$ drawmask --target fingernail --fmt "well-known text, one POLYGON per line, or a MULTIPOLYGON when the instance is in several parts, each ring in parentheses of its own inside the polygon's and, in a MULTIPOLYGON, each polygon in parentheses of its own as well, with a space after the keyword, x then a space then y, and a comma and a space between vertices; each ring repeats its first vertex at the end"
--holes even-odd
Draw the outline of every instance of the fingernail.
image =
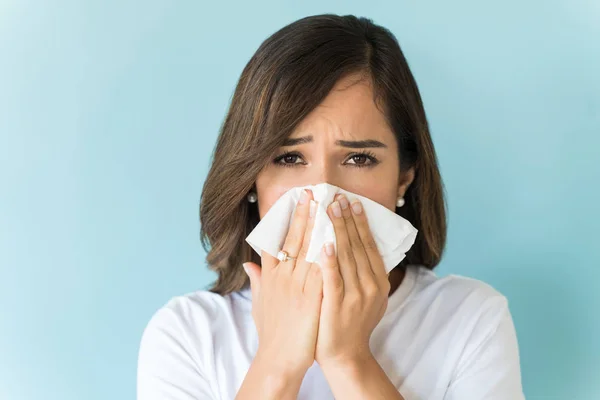
POLYGON ((305 204, 308 198, 308 195, 305 189, 303 189, 300 196, 299 203, 301 204, 305 204))
POLYGON ((342 215, 339 203, 336 201, 332 203, 332 210, 334 214, 334 216, 339 217, 343 216, 342 215))
POLYGON ((246 263, 243 263, 242 266, 246 273, 247 275, 248 273, 248 268, 246 267, 246 263))
POLYGON ((347 199, 344 195, 341 195, 338 200, 340 205, 343 210, 344 208, 344 210, 348 208, 349 203, 347 199))
POLYGON ((362 210, 361 202, 357 201, 352 204, 352 209, 355 214, 361 214, 362 210))
POLYGON ((332 256, 334 252, 333 243, 329 242, 327 242, 325 246, 325 250, 327 255, 330 256, 332 256))

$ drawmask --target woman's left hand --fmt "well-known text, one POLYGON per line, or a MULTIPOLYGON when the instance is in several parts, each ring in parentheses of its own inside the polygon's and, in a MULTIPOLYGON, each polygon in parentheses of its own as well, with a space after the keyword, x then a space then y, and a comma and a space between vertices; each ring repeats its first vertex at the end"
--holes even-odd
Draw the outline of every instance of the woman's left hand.
POLYGON ((357 198, 350 206, 346 197, 341 195, 329 206, 327 211, 335 230, 337 250, 337 258, 331 243, 331 256, 322 248, 323 296, 315 356, 315 360, 323 367, 359 363, 372 356, 369 344, 371 333, 382 318, 386 310, 390 286, 383 262, 371 233, 363 206, 357 198))

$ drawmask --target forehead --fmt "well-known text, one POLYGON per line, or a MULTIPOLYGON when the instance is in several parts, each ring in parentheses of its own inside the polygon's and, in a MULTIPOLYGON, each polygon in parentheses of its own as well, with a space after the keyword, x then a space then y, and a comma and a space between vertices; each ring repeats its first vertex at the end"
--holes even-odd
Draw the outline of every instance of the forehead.
POLYGON ((332 136, 341 136, 355 139, 360 138, 377 139, 388 144, 394 140, 393 133, 387 123, 385 116, 375 103, 373 88, 370 79, 356 75, 352 75, 338 81, 326 97, 298 126, 290 137, 302 136, 306 134, 311 134, 317 137, 323 135, 332 136))

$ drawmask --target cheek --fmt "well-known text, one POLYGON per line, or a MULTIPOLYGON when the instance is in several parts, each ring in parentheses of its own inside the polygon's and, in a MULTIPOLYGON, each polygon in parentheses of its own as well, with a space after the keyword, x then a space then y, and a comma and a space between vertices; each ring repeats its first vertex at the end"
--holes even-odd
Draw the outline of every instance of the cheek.
POLYGON ((374 200, 376 201, 392 211, 396 212, 397 191, 396 193, 397 188, 394 188, 394 191, 390 192, 384 197, 382 195, 382 198, 378 200, 374 200))
POLYGON ((261 219, 269 210, 274 203, 285 193, 296 185, 281 185, 270 183, 272 184, 265 186, 261 191, 261 188, 257 187, 258 195, 258 201, 259 215, 261 219))
POLYGON ((357 178, 354 176, 344 181, 345 185, 340 186, 344 189, 358 194, 376 202, 394 212, 396 211, 396 206, 398 191, 398 187, 395 182, 398 182, 398 169, 396 165, 386 161, 385 163, 375 168, 374 172, 370 173, 366 173, 357 178))
POLYGON ((395 211, 397 188, 395 187, 384 187, 373 185, 366 185, 368 186, 363 186, 354 190, 350 188, 351 189, 344 189, 368 198, 384 206, 392 211, 395 211))

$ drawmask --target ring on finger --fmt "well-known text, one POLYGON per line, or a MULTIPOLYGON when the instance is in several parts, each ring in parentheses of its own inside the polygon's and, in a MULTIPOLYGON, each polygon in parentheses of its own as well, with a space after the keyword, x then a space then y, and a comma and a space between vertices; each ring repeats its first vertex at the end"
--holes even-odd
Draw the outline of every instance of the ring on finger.
POLYGON ((277 259, 278 259, 283 262, 290 260, 294 260, 297 258, 289 256, 287 252, 283 250, 280 250, 277 254, 277 259))

